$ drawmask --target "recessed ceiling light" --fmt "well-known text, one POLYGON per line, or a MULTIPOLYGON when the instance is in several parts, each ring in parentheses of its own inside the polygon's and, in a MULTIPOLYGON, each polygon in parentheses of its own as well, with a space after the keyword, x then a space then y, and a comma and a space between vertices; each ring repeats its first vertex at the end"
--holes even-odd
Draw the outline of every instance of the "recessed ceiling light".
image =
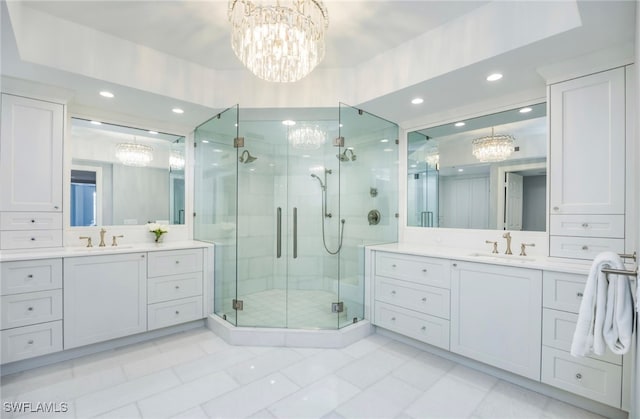
POLYGON ((386 143, 390 141, 387 139, 383 139, 379 141, 382 143, 386 143))
POLYGON ((202 140, 202 143, 209 143, 209 140, 202 140))
POLYGON ((413 104, 422 104, 424 101, 424 99, 418 97, 411 100, 412 105, 413 104))
POLYGON ((286 120, 282 121, 282 124, 286 126, 292 126, 296 124, 296 122, 292 120, 286 120))
POLYGON ((114 98, 114 94, 108 91, 100 91, 99 94, 104 97, 107 98, 114 98))
POLYGON ((311 156, 307 154, 305 154, 301 156, 304 158, 308 158, 311 156))
POLYGON ((488 81, 495 81, 500 80, 503 76, 502 74, 498 73, 494 73, 490 75, 485 79, 488 81))
POLYGON ((173 108, 172 111, 173 112, 177 114, 183 114, 184 112, 184 110, 179 108, 173 108))
POLYGON ((527 113, 532 111, 532 108, 530 107, 525 107, 521 109, 518 111, 521 113, 527 113))
POLYGON ((393 151, 393 149, 391 148, 387 148, 382 151, 389 152, 393 151))
POLYGON ((461 127, 466 125, 465 122, 461 122, 463 121, 459 122, 458 122, 454 124, 457 127, 461 127))
POLYGON ((415 168, 418 166, 415 164, 411 164, 410 166, 411 168, 415 168))
POLYGON ((153 135, 157 135, 158 133, 157 131, 149 130, 148 133, 153 135))
POLYGON ((465 170, 462 168, 457 169, 458 172, 462 172, 465 170))
POLYGON ((93 120, 89 122, 92 124, 95 125, 102 125, 102 122, 93 120))
POLYGON ((216 153, 221 153, 224 151, 220 149, 213 149, 212 151, 216 153))

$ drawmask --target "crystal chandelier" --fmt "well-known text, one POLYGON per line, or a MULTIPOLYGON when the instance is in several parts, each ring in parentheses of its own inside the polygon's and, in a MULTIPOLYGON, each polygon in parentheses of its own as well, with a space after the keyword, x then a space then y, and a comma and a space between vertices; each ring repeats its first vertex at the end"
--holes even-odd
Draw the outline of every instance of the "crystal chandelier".
POLYGON ((480 162, 496 162, 505 160, 513 153, 514 149, 513 143, 515 139, 510 135, 494 135, 493 127, 491 135, 475 139, 472 142, 472 153, 480 162))
POLYGON ((314 125, 303 125, 294 129, 289 132, 288 139, 293 148, 307 150, 312 150, 320 148, 326 141, 327 135, 325 131, 314 125))
POLYGON ((274 82, 295 82, 309 74, 323 58, 325 53, 324 35, 328 25, 328 13, 321 0, 277 0, 275 5, 257 4, 249 0, 228 0, 228 17, 232 27, 231 41, 233 50, 236 55, 251 72, 261 79, 274 82))
POLYGON ((170 169, 172 170, 179 171, 184 169, 185 165, 185 159, 183 155, 178 151, 171 151, 170 155, 169 160, 170 169))
POLYGON ((434 167, 437 169, 439 162, 439 153, 437 148, 433 148, 433 149, 427 151, 424 159, 426 163, 430 166, 434 167))
POLYGON ((153 159, 153 147, 135 143, 121 143, 116 146, 116 158, 123 164, 129 166, 143 167, 148 165, 153 159))

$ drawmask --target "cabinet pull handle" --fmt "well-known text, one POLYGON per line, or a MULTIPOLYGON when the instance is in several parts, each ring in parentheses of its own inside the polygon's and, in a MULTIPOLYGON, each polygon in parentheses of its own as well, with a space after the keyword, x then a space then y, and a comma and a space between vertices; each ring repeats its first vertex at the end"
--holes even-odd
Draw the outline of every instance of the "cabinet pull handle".
POLYGON ((555 206, 553 208, 554 211, 558 211, 559 209, 559 207, 555 206))
POLYGON ((35 237, 31 237, 30 239, 31 241, 35 241, 37 239, 35 237))
POLYGON ((29 340, 27 343, 30 345, 34 344, 34 340, 29 340))
POLYGON ((422 331, 426 331, 426 326, 422 326, 421 329, 422 331))
POLYGON ((422 270, 423 273, 426 273, 427 271, 426 267, 425 269, 424 267, 422 270))
POLYGON ((29 274, 28 273, 27 278, 31 278, 29 279, 33 278, 33 274, 29 274))
POLYGON ((35 223, 35 219, 31 219, 30 221, 31 223, 35 223))
POLYGON ((278 207, 277 209, 276 226, 277 224, 276 231, 276 252, 277 258, 281 258, 282 254, 281 252, 282 234, 282 224, 281 226, 282 218, 282 211, 281 207, 278 207))
POLYGON ((397 318, 393 317, 392 316, 391 321, 395 321, 396 319, 397 318))
POLYGON ((587 251, 589 249, 587 245, 583 245, 582 247, 582 251, 583 250, 587 251))
POLYGON ((457 263, 453 263, 452 265, 453 267, 457 267, 457 263))
POLYGON ((395 295, 396 293, 395 289, 394 291, 393 289, 391 292, 392 295, 395 295))
POLYGON ((581 380, 582 379, 582 375, 581 373, 577 373, 575 376, 577 380, 581 380))
POLYGON ((589 226, 589 224, 587 223, 583 223, 582 226, 584 228, 588 228, 589 226))
POLYGON ((181 286, 177 285, 175 287, 176 290, 180 289, 180 287, 181 286))
POLYGON ((396 268, 396 264, 392 264, 392 266, 391 264, 392 268, 396 268))
POLYGON ((27 311, 28 310, 29 311, 33 311, 34 310, 33 307, 28 307, 27 311))
POLYGON ((177 309, 175 312, 176 315, 179 315, 180 313, 177 309))
POLYGON ((583 293, 582 292, 578 292, 577 291, 576 296, 581 298, 583 297, 583 293))
POLYGON ((175 264, 179 264, 180 262, 181 261, 177 260, 176 259, 175 264))
POLYGON ((54 209, 57 209, 55 210, 59 209, 59 206, 55 205, 57 206, 54 206, 54 209))
POLYGON ((426 302, 427 300, 426 296, 425 298, 424 296, 422 299, 423 302, 426 302))

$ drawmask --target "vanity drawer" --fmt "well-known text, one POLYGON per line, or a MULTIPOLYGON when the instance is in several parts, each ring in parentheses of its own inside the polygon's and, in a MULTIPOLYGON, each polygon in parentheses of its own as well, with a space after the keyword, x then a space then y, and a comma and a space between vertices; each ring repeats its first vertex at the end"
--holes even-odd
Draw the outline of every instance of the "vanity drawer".
POLYGON ((621 405, 622 367, 590 358, 575 358, 567 352, 544 346, 542 350, 542 370, 541 381, 545 383, 605 404, 619 408, 621 405))
POLYGON ((543 271, 543 305, 544 307, 557 309, 574 313, 578 313, 587 279, 586 275, 547 271, 543 271))
POLYGON ((2 315, 1 324, 2 329, 12 328, 57 320, 62 319, 62 290, 52 290, 50 291, 45 291, 5 296, 1 297, 2 306, 1 311, 2 315))
POLYGON ((416 312, 380 302, 375 302, 375 325, 444 349, 449 350, 449 333, 450 325, 448 320, 416 312))
POLYGON ((0 230, 47 230, 62 229, 62 212, 0 212, 0 230))
POLYGON ((617 253, 624 253, 624 239, 601 238, 581 237, 555 236, 550 236, 550 256, 554 257, 558 257, 593 260, 599 253, 606 251, 611 251, 617 253))
POLYGON ((620 238, 624 238, 624 215, 591 215, 587 214, 577 215, 556 215, 552 214, 550 217, 550 231, 552 235, 590 237, 620 238))
POLYGON ((62 247, 62 230, 19 230, 15 231, 0 231, 0 249, 26 249, 35 248, 58 247, 62 247))
POLYGON ((7 363, 63 350, 62 339, 62 321, 53 321, 55 322, 44 323, 31 326, 22 327, 6 330, 1 332, 2 364, 7 363))
POLYGON ((148 330, 152 330, 203 318, 202 301, 202 296, 183 299, 153 304, 148 306, 148 330))
POLYGON ((376 252, 375 270, 376 275, 400 279, 407 281, 444 288, 450 288, 450 282, 449 261, 445 259, 432 258, 419 256, 404 255, 382 252, 376 252))
POLYGON ((44 259, 37 260, 6 262, 0 263, 0 277, 1 295, 6 295, 62 288, 62 259, 44 259))
POLYGON ((183 250, 177 250, 149 252, 148 259, 148 277, 155 277, 180 274, 203 271, 203 249, 185 249, 183 250))
POLYGON ((446 319, 449 319, 450 313, 450 291, 446 289, 421 285, 409 282, 383 277, 375 277, 375 296, 376 300, 446 319))
POLYGON ((202 282, 203 276, 201 272, 187 274, 158 277, 148 279, 148 304, 202 295, 202 282))
MULTIPOLYGON (((570 352, 573 336, 577 322, 578 315, 561 311, 547 309, 543 309, 543 332, 542 341, 544 345, 565 351, 570 352)), ((622 365, 622 356, 614 354, 607 350, 603 356, 592 355, 589 357, 618 365, 622 365)))

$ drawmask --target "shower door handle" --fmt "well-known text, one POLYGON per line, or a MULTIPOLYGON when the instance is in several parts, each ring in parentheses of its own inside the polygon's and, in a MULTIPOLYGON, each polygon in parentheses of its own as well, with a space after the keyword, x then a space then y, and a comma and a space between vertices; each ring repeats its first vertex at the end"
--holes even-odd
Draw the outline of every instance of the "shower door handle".
POLYGON ((297 207, 294 207, 293 210, 293 258, 296 259, 297 257, 297 207))
POLYGON ((281 258, 282 252, 281 253, 282 237, 282 211, 281 207, 278 207, 277 210, 277 221, 276 219, 277 224, 276 228, 277 232, 276 235, 277 235, 276 239, 277 243, 276 244, 277 258, 281 258))

